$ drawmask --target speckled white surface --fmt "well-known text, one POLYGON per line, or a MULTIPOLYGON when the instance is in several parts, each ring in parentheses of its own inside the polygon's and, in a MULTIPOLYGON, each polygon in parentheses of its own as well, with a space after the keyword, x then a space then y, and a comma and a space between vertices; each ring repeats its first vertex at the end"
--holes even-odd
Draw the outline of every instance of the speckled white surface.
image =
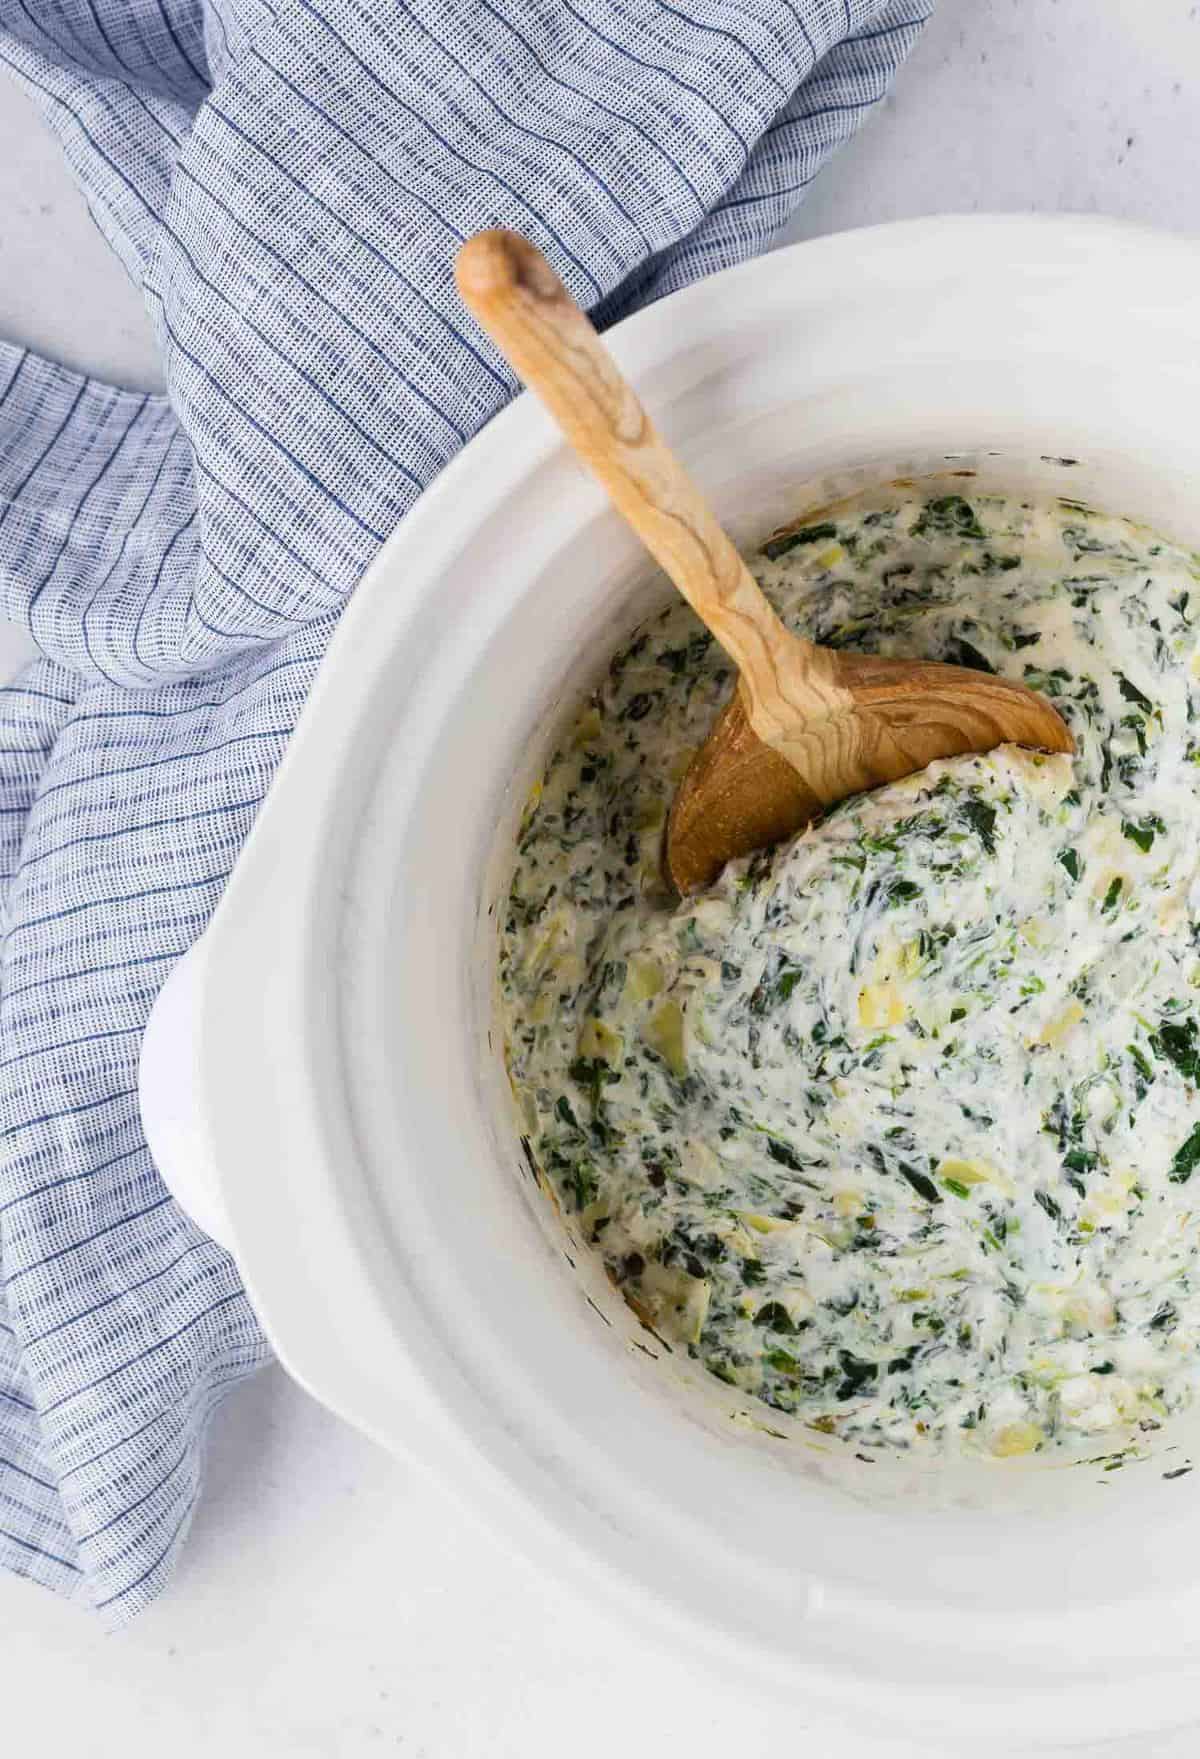
MULTIPOLYGON (((815 1722, 804 1706, 755 1701, 629 1639, 616 1624, 513 1556, 430 1488, 323 1412, 274 1371, 236 1393, 215 1422, 208 1485, 184 1564, 171 1594, 124 1635, 101 1639, 84 1614, 10 1579, 0 1580, 0 1744, 7 1753, 36 1750, 52 1759, 198 1759, 215 1751, 273 1759, 352 1759, 389 1751, 437 1759, 537 1759, 565 1748, 580 1759, 665 1746, 695 1755, 800 1751, 819 1759, 914 1759, 931 1747, 815 1722)), ((1105 211, 1179 229, 1200 230, 1200 5, 1187 0, 944 0, 892 98, 816 186, 793 237, 933 211, 1015 209, 1105 211)), ((31 108, 4 82, 0 87, 0 333, 129 386, 158 382, 154 345, 138 299, 102 243, 31 108)), ((1196 1750, 1196 1732, 1137 1745, 1138 1759, 1182 1759, 1196 1750)), ((27 651, 23 639, 0 627, 0 672, 9 672, 27 651)))

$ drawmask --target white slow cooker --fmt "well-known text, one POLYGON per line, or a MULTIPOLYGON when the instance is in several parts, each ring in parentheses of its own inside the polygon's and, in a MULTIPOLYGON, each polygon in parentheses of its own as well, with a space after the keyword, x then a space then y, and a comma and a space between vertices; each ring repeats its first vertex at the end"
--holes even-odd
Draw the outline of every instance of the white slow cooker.
MULTIPOLYGON (((754 1429, 731 1393, 706 1389, 653 1345, 526 1176, 489 1034, 493 902, 521 800, 573 698, 643 611, 666 597, 625 528, 566 454, 539 407, 522 397, 447 469, 381 552, 345 614, 290 748, 209 930, 168 981, 153 1015, 141 1066, 143 1118, 158 1167, 186 1209, 233 1252, 279 1357, 314 1395, 389 1448, 423 1463, 520 1542, 735 1682, 964 1739, 1064 1743, 1190 1720, 1200 1677, 1200 1474, 1164 1478, 1192 1446, 1118 1471, 976 1465, 947 1476, 851 1462, 754 1429)), ((1001 217, 926 220, 804 244, 721 275, 622 324, 610 337, 618 358, 738 539, 750 542, 805 509, 870 481, 972 470, 981 484, 1075 495, 1200 545, 1200 244, 1102 221, 1001 217)))

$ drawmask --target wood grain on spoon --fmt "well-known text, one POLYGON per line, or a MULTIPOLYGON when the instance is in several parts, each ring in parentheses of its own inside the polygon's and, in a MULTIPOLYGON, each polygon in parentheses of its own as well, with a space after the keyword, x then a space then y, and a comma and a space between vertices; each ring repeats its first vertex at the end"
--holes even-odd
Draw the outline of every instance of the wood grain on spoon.
POLYGON ((1054 752, 1072 752, 1073 739, 1051 704, 1023 686, 988 674, 943 664, 847 654, 819 647, 785 629, 701 493, 663 440, 591 325, 540 252, 517 234, 491 230, 469 240, 458 253, 457 282, 463 301, 551 415, 642 541, 735 663, 741 675, 737 689, 681 782, 667 825, 667 864, 675 885, 684 894, 712 882, 726 861, 793 834, 841 798, 905 776, 939 758, 1014 743, 1054 752))

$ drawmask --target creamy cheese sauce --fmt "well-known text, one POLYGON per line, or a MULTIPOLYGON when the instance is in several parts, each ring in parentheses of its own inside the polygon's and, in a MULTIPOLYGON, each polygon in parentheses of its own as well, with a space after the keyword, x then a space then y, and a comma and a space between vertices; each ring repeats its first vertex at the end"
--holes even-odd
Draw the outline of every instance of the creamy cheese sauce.
POLYGON ((985 666, 1050 694, 1078 741, 1074 759, 1018 751, 951 760, 841 806, 789 845, 730 866, 706 895, 680 903, 669 896, 661 864, 664 819, 679 778, 733 684, 729 662, 682 603, 646 625, 619 652, 552 759, 525 815, 500 941, 499 988, 506 1057, 529 1160, 646 1325, 729 1384, 863 1450, 914 1449, 933 1455, 1097 1454, 1129 1444, 1193 1398, 1200 1332, 1200 879, 1200 562, 1145 529, 1075 504, 894 490, 840 508, 766 546, 751 567, 787 623, 827 645, 985 666))

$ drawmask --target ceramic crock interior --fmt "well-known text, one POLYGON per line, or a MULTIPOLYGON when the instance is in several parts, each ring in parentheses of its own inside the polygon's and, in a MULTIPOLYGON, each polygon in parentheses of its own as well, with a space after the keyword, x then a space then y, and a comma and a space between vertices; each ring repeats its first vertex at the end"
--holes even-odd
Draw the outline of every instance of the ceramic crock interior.
MULTIPOLYGON (((1115 1473, 978 1465, 935 1474, 901 1463, 861 1464, 814 1438, 777 1440, 753 1425, 772 1416, 654 1344, 528 1178, 490 1032, 495 899, 505 884, 519 807, 569 709, 621 637, 665 595, 622 526, 556 453, 503 508, 482 519, 459 552, 438 620, 425 620, 417 743, 401 740, 381 764, 360 852, 373 871, 390 873, 386 943, 360 946, 353 921, 345 927, 346 955, 375 1043, 346 1075, 351 1100, 372 1118, 359 1135, 381 1226, 373 1249, 422 1301, 462 1405, 520 1449, 547 1488, 582 1508, 622 1561, 668 1598, 686 1598, 765 1647, 789 1649, 838 1593, 854 1598, 860 1625, 872 1607, 923 1606, 923 1646, 936 1626, 963 1668, 987 1671, 989 1619, 1006 1618, 1006 1643, 1026 1643, 1033 1667, 1053 1620, 1058 1667, 1072 1638, 1060 1615, 1072 1608, 1080 1652, 1097 1664, 1110 1644, 1098 1611, 1119 1599, 1188 1590, 1191 1541, 1200 1540, 1200 1476, 1164 1481, 1163 1470, 1189 1457, 1190 1425, 1163 1437, 1178 1453, 1115 1473), (390 823, 384 803, 403 778, 408 804, 402 826, 390 823)), ((748 544, 795 514, 875 481, 969 470, 988 489, 1072 495, 1148 521, 1181 541, 1200 541, 1200 473, 1146 394, 1144 374, 1092 357, 1061 359, 1047 346, 1020 372, 1005 356, 944 360, 935 400, 921 349, 815 392, 788 394, 760 334, 752 354, 696 374, 666 424, 737 540, 748 544)), ((904 1672, 906 1641, 893 1621, 884 1667, 904 1672)))
MULTIPOLYGON (((1159 1460, 1164 1471, 1200 1461, 1200 1415, 1119 1440, 1080 1438, 1070 1453, 1057 1457, 1053 1481, 1045 1483, 1046 1465, 1036 1460, 996 1463, 980 1460, 947 1469, 935 1460, 873 1450, 869 1460, 849 1445, 827 1438, 713 1378, 685 1353, 641 1325, 606 1277, 573 1216, 542 1188, 519 1147, 522 1125, 513 1104, 499 1048, 503 1030, 494 988, 489 988, 513 865, 517 830, 530 793, 587 695, 602 681, 609 657, 643 621, 671 601, 670 583, 634 553, 630 578, 615 581, 594 633, 574 656, 563 655, 561 673, 535 707, 513 758, 512 778, 497 806, 494 836, 484 865, 471 975, 471 1007, 480 1043, 480 1079, 496 1158, 513 1170, 524 1199, 546 1240, 559 1280, 564 1270, 609 1336, 607 1342, 647 1387, 680 1403, 692 1423, 747 1450, 754 1445, 772 1456, 784 1470, 876 1507, 1032 1511, 1080 1499, 1083 1478, 1113 1501, 1113 1472, 1159 1460), (1120 1458, 1130 1438, 1137 1441, 1137 1455, 1115 1466, 1107 1454, 1120 1458)), ((1129 510, 1129 479, 1120 462, 988 447, 850 465, 790 490, 785 518, 823 509, 856 491, 902 480, 901 492, 954 493, 1002 492, 1032 498, 1071 498, 1096 507, 1129 510)), ((762 541, 777 522, 754 517, 755 487, 747 486, 725 510, 725 520, 747 546, 762 541)))

